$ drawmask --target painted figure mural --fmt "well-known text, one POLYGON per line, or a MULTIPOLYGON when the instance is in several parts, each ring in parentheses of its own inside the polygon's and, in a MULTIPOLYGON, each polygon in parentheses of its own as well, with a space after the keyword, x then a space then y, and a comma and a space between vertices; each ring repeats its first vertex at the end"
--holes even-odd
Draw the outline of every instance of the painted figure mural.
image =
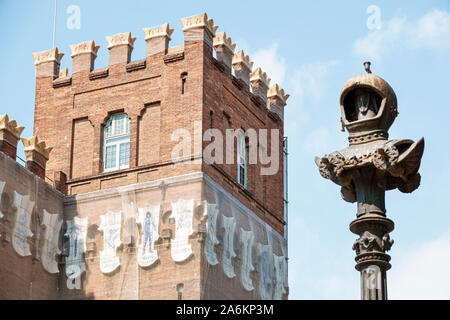
POLYGON ((158 253, 154 246, 156 241, 159 239, 159 224, 160 206, 151 206, 153 207, 141 208, 138 209, 138 216, 137 223, 141 225, 141 242, 138 247, 138 262, 141 267, 147 267, 155 263, 158 259, 158 253))
POLYGON ((121 239, 120 237, 122 221, 122 212, 117 213, 109 212, 101 217, 101 224, 99 228, 100 231, 103 231, 104 239, 104 245, 103 249, 100 253, 100 268, 103 273, 109 273, 113 272, 116 268, 120 266, 120 259, 116 253, 117 248, 121 245, 121 239))
POLYGON ((177 262, 185 261, 187 259, 192 255, 192 248, 189 242, 189 236, 192 235, 193 231, 194 200, 185 200, 181 199, 177 202, 172 204, 172 213, 170 218, 175 220, 176 228, 175 234, 175 238, 171 240, 171 252, 173 260, 177 262))
POLYGON ((66 276, 71 279, 79 278, 86 269, 84 260, 83 255, 86 251, 86 240, 88 224, 88 218, 81 218, 75 217, 71 220, 66 221, 67 229, 64 235, 65 239, 68 244, 68 254, 65 259, 66 267, 66 276))

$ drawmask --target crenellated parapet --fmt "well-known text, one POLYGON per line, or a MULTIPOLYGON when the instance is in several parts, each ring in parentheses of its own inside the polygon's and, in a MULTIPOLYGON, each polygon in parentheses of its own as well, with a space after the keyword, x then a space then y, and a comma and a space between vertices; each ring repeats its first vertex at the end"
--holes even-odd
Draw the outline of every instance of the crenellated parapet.
POLYGON ((86 70, 90 71, 94 70, 94 63, 97 56, 97 53, 100 47, 95 44, 95 41, 91 40, 92 41, 82 42, 76 45, 71 45, 69 46, 72 52, 71 56, 72 58, 72 74, 82 71, 86 71, 86 70))
POLYGON ((233 56, 232 63, 235 73, 236 78, 243 80, 246 84, 250 86, 250 74, 252 70, 253 66, 253 62, 250 60, 249 56, 245 54, 243 50, 240 50, 233 56))
POLYGON ((274 84, 269 90, 267 94, 268 102, 268 106, 269 110, 274 112, 279 115, 281 119, 284 119, 284 108, 290 95, 285 93, 284 89, 280 88, 278 84, 274 84))
POLYGON ((163 52, 163 54, 167 54, 169 43, 171 40, 171 36, 175 29, 171 29, 168 23, 164 24, 156 27, 150 28, 143 28, 145 35, 145 40, 147 44, 146 52, 146 56, 151 56, 158 53, 163 52))
POLYGON ((63 53, 59 53, 58 48, 52 48, 52 49, 40 52, 32 53, 34 59, 36 70, 36 77, 57 77, 59 73, 60 64, 61 60, 64 55, 63 53))
POLYGON ((217 60, 223 63, 231 70, 232 66, 232 60, 233 58, 236 45, 231 39, 225 32, 220 32, 213 40, 213 45, 216 51, 216 54, 217 60))
POLYGON ((23 144, 26 157, 26 167, 42 179, 45 179, 45 174, 46 164, 49 158, 50 153, 53 148, 46 145, 45 141, 40 140, 37 136, 34 136, 30 138, 21 138, 23 144))
MULTIPOLYGON (((225 32, 216 33, 218 28, 210 17, 205 13, 181 19, 182 29, 184 33, 184 44, 175 48, 168 48, 174 29, 167 23, 153 27, 143 28, 146 44, 146 58, 152 57, 159 54, 163 55, 163 59, 159 61, 165 64, 184 59, 186 53, 190 50, 197 50, 194 55, 198 55, 197 42, 207 43, 216 53, 216 58, 220 63, 216 65, 220 71, 230 74, 234 69, 234 76, 241 81, 232 78, 234 84, 245 91, 251 89, 254 95, 252 98, 255 103, 260 104, 266 102, 268 110, 275 112, 282 117, 284 107, 289 96, 277 85, 270 87, 270 78, 260 67, 253 71, 253 63, 248 55, 242 50, 235 52, 237 46, 225 32)), ((109 67, 97 70, 94 66, 99 47, 94 40, 87 41, 74 45, 70 45, 72 61, 72 74, 83 72, 89 73, 89 80, 92 81, 103 78, 107 78, 110 74, 128 73, 149 68, 149 63, 146 59, 130 62, 136 38, 129 32, 106 36, 107 46, 109 53, 109 67)), ((60 71, 60 62, 63 55, 57 48, 33 54, 35 61, 37 77, 50 76, 54 78, 53 89, 70 85, 74 82, 85 81, 79 77, 72 78, 66 69, 60 71)), ((151 65, 158 63, 159 58, 155 57, 151 65)), ((210 55, 206 50, 206 56, 210 55)))
POLYGON ((209 18, 205 12, 201 14, 185 18, 181 18, 181 22, 183 27, 183 31, 185 35, 185 42, 194 41, 199 41, 203 40, 212 46, 215 35, 218 28, 215 24, 213 19, 209 18))
POLYGON ((5 115, 0 115, 0 150, 12 158, 16 159, 17 144, 21 134, 25 127, 18 126, 16 120, 10 120, 7 114, 3 114, 5 115))
POLYGON ((108 43, 108 48, 110 52, 109 57, 109 65, 112 65, 122 63, 126 63, 130 62, 131 58, 131 54, 133 49, 136 38, 132 36, 130 31, 125 33, 120 33, 113 36, 107 36, 106 39, 108 43))
POLYGON ((252 88, 254 94, 260 97, 265 101, 267 101, 267 94, 271 80, 267 75, 259 66, 257 69, 252 72, 250 76, 250 80, 252 88))

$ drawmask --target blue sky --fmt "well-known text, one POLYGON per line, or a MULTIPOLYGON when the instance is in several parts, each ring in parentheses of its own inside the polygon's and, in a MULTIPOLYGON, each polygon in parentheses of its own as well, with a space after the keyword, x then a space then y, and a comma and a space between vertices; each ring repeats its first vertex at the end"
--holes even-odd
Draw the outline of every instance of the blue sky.
MULTIPOLYGON (((69 45, 92 39, 101 46, 95 68, 107 67, 108 57, 105 36, 130 31, 137 38, 132 60, 145 57, 144 28, 168 22, 175 29, 171 46, 183 43, 180 18, 206 11, 219 27, 219 31, 224 31, 260 66, 291 95, 286 108, 285 122, 289 143, 289 211, 290 299, 359 299, 359 275, 354 269, 354 252, 350 249, 356 237, 347 228, 356 215, 356 205, 344 202, 339 196, 339 187, 320 177, 313 158, 347 146, 347 133, 340 132, 339 94, 342 86, 349 77, 363 72, 362 61, 372 60, 372 71, 387 80, 396 91, 400 114, 390 131, 391 139, 406 138, 417 140, 424 135, 426 144, 421 170, 422 186, 412 194, 403 194, 398 191, 387 192, 386 203, 389 217, 395 221, 396 228, 390 237, 396 241, 391 251, 393 268, 387 273, 390 298, 450 298, 450 223, 450 204, 448 200, 450 175, 449 121, 450 117, 450 0, 434 0, 418 2, 404 1, 337 1, 223 1, 103 1, 59 0, 57 26, 56 45, 65 55, 61 66, 71 68, 69 45), (69 16, 66 11, 70 5, 78 5, 81 11, 81 26, 79 30, 68 29, 66 23, 69 16), (381 24, 379 30, 366 23, 371 16, 366 10, 372 4, 379 8, 381 24)), ((0 0, 0 28, 2 35, 2 49, 0 53, 0 114, 6 113, 26 128, 23 136, 32 136, 35 86, 32 53, 52 48, 53 0, 27 1, 0 0)))

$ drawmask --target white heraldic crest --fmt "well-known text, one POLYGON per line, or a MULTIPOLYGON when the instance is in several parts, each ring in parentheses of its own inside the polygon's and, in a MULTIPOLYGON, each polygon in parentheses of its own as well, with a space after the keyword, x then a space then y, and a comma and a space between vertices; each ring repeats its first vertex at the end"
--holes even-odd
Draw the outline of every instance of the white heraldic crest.
POLYGON ((68 255, 65 259, 66 267, 65 266, 67 278, 74 279, 80 276, 85 270, 85 264, 83 260, 83 255, 86 250, 86 238, 87 234, 88 218, 83 218, 83 219, 74 216, 73 220, 66 221, 67 227, 66 233, 64 235, 69 241, 69 250, 68 255))
POLYGON ((41 258, 42 264, 45 270, 50 273, 54 274, 59 272, 58 268, 58 264, 56 259, 56 255, 61 253, 61 252, 58 246, 59 240, 59 236, 62 224, 62 220, 59 214, 51 214, 44 210, 43 220, 43 224, 45 227, 45 232, 44 239, 43 250, 41 258))
POLYGON ((21 256, 27 256, 31 255, 30 246, 27 241, 27 238, 33 236, 33 234, 30 229, 31 216, 33 211, 34 206, 34 202, 30 200, 30 196, 28 195, 24 196, 14 191, 15 196, 14 203, 17 209, 16 216, 16 220, 14 226, 12 238, 12 245, 15 251, 21 256))
MULTIPOLYGON (((4 181, 0 181, 0 200, 3 193, 3 190, 5 186, 6 183, 4 181)), ((0 210, 0 220, 4 215, 0 210)))
POLYGON ((246 231, 241 228, 240 236, 240 240, 242 245, 242 257, 241 276, 241 280, 242 284, 247 291, 250 291, 254 290, 251 277, 250 278, 250 273, 255 270, 252 261, 252 251, 254 240, 254 235, 252 231, 246 231))
POLYGON ((121 245, 121 241, 120 237, 122 212, 116 213, 109 212, 101 217, 101 224, 99 230, 103 231, 104 237, 104 246, 103 251, 100 252, 100 268, 103 273, 109 273, 115 270, 120 264, 120 260, 116 253, 117 248, 121 245))
POLYGON ((160 206, 150 206, 146 208, 138 208, 138 216, 137 223, 141 225, 141 242, 138 246, 138 257, 137 255, 138 262, 141 267, 147 267, 155 263, 158 259, 158 252, 154 249, 155 241, 159 239, 159 224, 160 206))
POLYGON ((224 247, 222 255, 222 265, 224 272, 228 278, 232 278, 236 276, 232 262, 232 258, 236 257, 236 254, 234 250, 234 236, 236 224, 234 217, 227 217, 223 215, 222 218, 223 223, 223 227, 225 230, 224 237, 223 241, 224 247))
POLYGON ((272 286, 273 252, 271 245, 265 245, 259 244, 259 255, 260 259, 259 268, 260 275, 259 284, 259 290, 261 299, 266 300, 272 300, 272 294, 273 290, 272 286))
POLYGON ((283 256, 278 256, 274 254, 273 256, 274 260, 275 270, 275 285, 274 300, 282 300, 284 294, 286 293, 285 286, 287 286, 287 283, 285 283, 286 279, 286 258, 283 256))
POLYGON ((194 204, 194 200, 185 200, 181 199, 177 202, 172 204, 172 213, 170 217, 174 219, 176 224, 175 238, 171 240, 171 254, 174 261, 179 262, 184 261, 192 255, 192 248, 189 242, 189 236, 193 234, 193 224, 194 204))
POLYGON ((214 249, 215 245, 219 244, 219 240, 217 238, 217 219, 219 211, 216 204, 208 204, 207 201, 204 201, 205 210, 204 212, 204 216, 207 216, 207 235, 205 243, 205 252, 207 260, 210 265, 215 265, 219 264, 216 253, 214 249))

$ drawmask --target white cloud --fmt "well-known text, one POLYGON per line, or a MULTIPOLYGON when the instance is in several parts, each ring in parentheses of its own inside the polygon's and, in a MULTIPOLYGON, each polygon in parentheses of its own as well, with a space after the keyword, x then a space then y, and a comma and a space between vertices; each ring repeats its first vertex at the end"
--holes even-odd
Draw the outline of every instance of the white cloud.
POLYGON ((398 257, 393 265, 392 269, 388 274, 388 293, 390 299, 406 299, 410 300, 423 299, 450 299, 450 234, 444 234, 439 238, 424 244, 417 248, 414 248, 398 257))
POLYGON ((326 79, 331 69, 338 64, 339 64, 339 60, 332 60, 328 61, 320 61, 312 63, 305 64, 301 66, 298 70, 294 72, 291 81, 291 86, 294 94, 302 101, 305 97, 309 96, 317 103, 320 99, 324 92, 326 88, 326 79))
POLYGON ((408 21, 406 17, 394 17, 383 23, 381 29, 370 31, 364 38, 356 40, 353 45, 353 51, 355 55, 370 59, 380 60, 385 56, 399 49, 424 48, 436 50, 444 49, 450 47, 450 13, 444 10, 433 9, 417 20, 412 22, 408 21))
POLYGON ((319 127, 310 132, 304 140, 303 147, 303 151, 307 153, 317 155, 321 155, 333 150, 343 142, 343 137, 338 135, 334 132, 332 133, 328 127, 319 127))
POLYGON ((435 49, 450 48, 450 13, 446 11, 436 9, 431 11, 425 15, 418 21, 414 36, 412 42, 418 46, 422 45, 426 47, 435 49))
POLYGON ((254 69, 260 67, 272 80, 270 85, 277 83, 282 86, 285 79, 287 68, 287 64, 285 58, 280 55, 278 51, 278 43, 274 43, 268 48, 259 49, 255 53, 251 54, 250 58, 254 63, 254 69))

